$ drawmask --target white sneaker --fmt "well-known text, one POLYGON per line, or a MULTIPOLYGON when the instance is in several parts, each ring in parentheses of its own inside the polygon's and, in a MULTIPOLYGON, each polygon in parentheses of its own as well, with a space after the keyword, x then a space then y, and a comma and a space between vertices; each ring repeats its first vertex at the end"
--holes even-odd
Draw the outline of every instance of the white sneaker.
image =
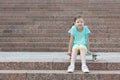
POLYGON ((89 73, 89 70, 87 66, 82 66, 82 71, 85 73, 89 73))
POLYGON ((67 72, 69 73, 73 73, 75 69, 75 66, 69 66, 67 72))

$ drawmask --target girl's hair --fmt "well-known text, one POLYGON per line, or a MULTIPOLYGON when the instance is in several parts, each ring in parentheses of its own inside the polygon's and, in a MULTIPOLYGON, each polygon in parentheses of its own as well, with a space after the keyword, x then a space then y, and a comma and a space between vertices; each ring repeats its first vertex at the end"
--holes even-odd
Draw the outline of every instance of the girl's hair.
POLYGON ((74 26, 74 22, 78 19, 82 18, 82 16, 78 16, 74 18, 74 20, 73 24, 74 26))

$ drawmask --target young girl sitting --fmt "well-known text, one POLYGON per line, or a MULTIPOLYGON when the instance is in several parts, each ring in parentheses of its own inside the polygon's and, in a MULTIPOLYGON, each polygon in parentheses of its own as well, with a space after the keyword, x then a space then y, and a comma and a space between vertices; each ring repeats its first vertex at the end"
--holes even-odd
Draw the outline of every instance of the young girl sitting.
POLYGON ((87 53, 91 53, 89 49, 89 43, 88 34, 90 34, 90 30, 89 30, 88 26, 86 26, 84 25, 84 21, 82 17, 80 16, 79 16, 74 19, 74 23, 72 27, 68 32, 69 34, 70 32, 70 39, 68 51, 68 54, 71 54, 71 59, 70 64, 68 68, 67 72, 71 73, 74 72, 75 68, 75 61, 78 53, 80 53, 80 54, 82 65, 81 67, 83 72, 88 73, 89 73, 89 70, 86 64, 86 55, 87 53))

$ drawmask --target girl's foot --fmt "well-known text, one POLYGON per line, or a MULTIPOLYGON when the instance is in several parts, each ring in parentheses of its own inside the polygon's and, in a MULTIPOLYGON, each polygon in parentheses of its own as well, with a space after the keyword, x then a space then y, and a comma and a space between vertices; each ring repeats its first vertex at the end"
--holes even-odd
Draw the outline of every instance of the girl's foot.
POLYGON ((85 73, 89 73, 89 70, 87 66, 82 66, 82 71, 85 73))
POLYGON ((68 68, 67 72, 69 73, 73 73, 75 69, 75 66, 71 66, 71 64, 68 68))

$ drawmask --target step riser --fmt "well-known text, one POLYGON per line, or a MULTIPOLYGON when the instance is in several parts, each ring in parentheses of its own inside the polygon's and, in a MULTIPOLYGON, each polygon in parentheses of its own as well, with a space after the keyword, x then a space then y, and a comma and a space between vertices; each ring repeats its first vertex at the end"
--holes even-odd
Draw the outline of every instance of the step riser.
POLYGON ((26 76, 27 75, 23 73, 22 75, 22 73, 18 74, 19 73, 2 73, 4 74, 0 73, 0 79, 3 80, 27 80, 26 76))
MULTIPOLYGON (((40 38, 36 37, 3 37, 5 38, 0 38, 0 42, 44 42, 42 43, 47 42, 64 42, 68 43, 69 42, 69 38, 68 37, 66 38, 52 38, 44 37, 40 38)), ((115 43, 119 43, 120 39, 118 39, 112 38, 114 39, 106 38, 97 39, 95 38, 89 38, 90 43, 101 43, 99 42, 106 43, 110 43, 114 42, 115 43)))
POLYGON ((52 73, 54 74, 48 74, 50 73, 46 74, 42 73, 44 74, 41 73, 2 73, 4 74, 0 73, 0 79, 3 80, 119 80, 120 78, 120 74, 60 74, 58 73, 59 74, 52 73))
MULTIPOLYGON (((62 33, 66 34, 67 30, 55 29, 10 29, 8 30, 4 29, 2 30, 1 28, 0 33, 1 34, 6 33, 19 34, 17 33, 21 34, 19 33, 26 34, 39 33, 47 33, 45 34, 54 33, 62 33)), ((105 30, 101 29, 97 30, 98 29, 94 30, 91 30, 92 33, 100 33, 98 34, 102 33, 106 34, 107 33, 119 33, 120 31, 119 29, 113 30, 109 30, 105 29, 107 30, 103 29, 105 30)))
MULTIPOLYGON (((10 25, 4 24, 6 25, 0 25, 0 29, 9 29, 7 30, 12 29, 19 29, 17 30, 26 29, 31 29, 35 30, 33 29, 49 29, 47 30, 51 29, 55 29, 64 30, 69 30, 71 28, 71 24, 67 24, 65 25, 67 26, 63 26, 66 24, 61 24, 63 23, 59 24, 61 25, 55 26, 60 23, 55 22, 57 23, 54 22, 53 25, 51 21, 51 24, 49 21, 48 24, 42 23, 44 24, 38 24, 40 26, 36 26, 37 24, 33 26, 35 27, 33 28, 33 27, 32 23, 30 26, 29 24, 24 26, 22 25, 10 25)), ((91 31, 91 29, 95 30, 93 29, 100 30, 112 30, 116 29, 119 30, 120 28, 118 25, 112 24, 104 25, 103 23, 102 25, 96 24, 87 24, 89 27, 91 31), (114 27, 114 28, 113 29, 113 27, 114 27)), ((46 23, 47 23, 47 22, 46 21, 46 23)))
MULTIPOLYGON (((53 47, 67 47, 68 45, 68 41, 67 43, 65 42, 61 43, 63 42, 45 42, 47 43, 43 42, 45 43, 39 42, 14 42, 16 43, 12 42, 7 42, 9 43, 5 42, 2 42, 4 43, 0 42, 0 47, 48 47, 46 46, 53 47)), ((90 45, 93 49, 96 48, 109 48, 107 49, 112 48, 119 48, 120 46, 118 43, 111 44, 107 43, 108 44, 104 43, 105 44, 96 43, 98 44, 92 43, 90 45)))
MULTIPOLYGON (((24 51, 25 52, 65 52, 69 49, 65 47, 60 48, 62 47, 52 47, 54 46, 50 47, 15 47, 11 46, 13 47, 2 47, 1 46, 0 51, 12 52, 14 51, 17 52, 15 51, 19 52, 17 51, 22 52, 24 51)), ((95 48, 89 49, 93 52, 120 52, 120 49, 118 48, 103 48, 99 47, 101 48, 95 48)))
POLYGON ((30 74, 29 76, 28 74, 28 79, 30 80, 34 80, 38 79, 41 80, 45 80, 47 77, 47 80, 53 80, 51 79, 56 80, 119 80, 120 79, 120 75, 118 74, 89 74, 91 75, 87 74, 72 74, 74 75, 70 74, 65 74, 67 75, 63 74, 44 74, 46 75, 42 74, 30 74))
MULTIPOLYGON (((20 63, 14 62, 4 62, 2 63, 1 61, 0 66, 1 64, 0 69, 1 70, 67 70, 67 69, 69 65, 68 61, 67 63, 60 62, 62 63, 58 62, 18 62, 20 63)), ((90 70, 120 70, 120 63, 96 63, 92 62, 94 63, 87 63, 88 66, 90 70)), ((81 63, 80 62, 78 63, 77 61, 76 66, 76 70, 81 70, 81 63)))

